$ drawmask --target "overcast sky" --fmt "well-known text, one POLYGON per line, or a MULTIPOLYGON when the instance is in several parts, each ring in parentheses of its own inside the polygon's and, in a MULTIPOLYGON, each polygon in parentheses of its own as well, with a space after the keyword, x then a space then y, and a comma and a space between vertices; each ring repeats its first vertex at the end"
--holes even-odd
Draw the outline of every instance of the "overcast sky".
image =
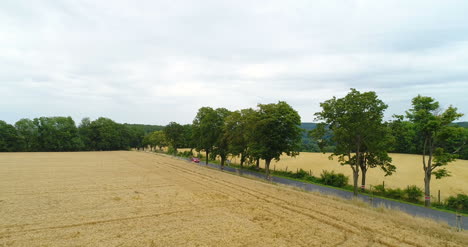
MULTIPOLYGON (((392 114, 402 114, 410 107, 411 99, 419 94, 436 98, 442 107, 455 106, 463 113, 468 114, 468 1, 391 0, 293 1, 220 1, 179 1, 175 0, 159 1, 81 1, 71 0, 37 1, 1 0, 0 5, 0 119, 12 123, 22 118, 33 118, 41 116, 72 116, 78 124, 83 117, 108 117, 118 122, 154 124, 164 125, 170 122, 191 123, 198 109, 203 106, 220 107, 236 110, 255 106, 259 103, 287 102, 300 113, 303 122, 314 122, 314 113, 320 110, 319 103, 334 96, 343 97, 352 87, 362 91, 374 90, 389 107, 386 114, 388 120, 392 114)), ((460 120, 468 122, 468 115, 460 120)))

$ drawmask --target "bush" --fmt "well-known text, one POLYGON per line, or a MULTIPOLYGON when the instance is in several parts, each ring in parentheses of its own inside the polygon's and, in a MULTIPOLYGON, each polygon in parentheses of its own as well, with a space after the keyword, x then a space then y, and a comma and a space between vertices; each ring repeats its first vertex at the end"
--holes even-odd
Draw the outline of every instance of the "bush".
POLYGON ((323 170, 320 176, 322 178, 320 179, 323 184, 329 185, 337 187, 343 187, 348 184, 349 178, 343 174, 339 173, 337 174, 333 171, 330 172, 326 170, 323 170))
POLYGON ((310 174, 302 169, 299 170, 299 171, 293 174, 292 175, 293 178, 302 179, 303 179, 309 176, 309 175, 310 174))
POLYGON ((390 198, 398 199, 402 199, 404 197, 405 193, 404 191, 399 188, 394 189, 388 188, 390 189, 386 189, 386 191, 385 195, 390 198))
POLYGON ((404 191, 405 194, 408 201, 413 202, 419 202, 419 200, 423 195, 424 194, 422 190, 418 187, 414 185, 410 185, 412 186, 408 186, 404 191))
POLYGON ((377 185, 373 187, 374 193, 378 194, 385 195, 386 191, 385 187, 382 185, 377 185))
POLYGON ((452 209, 461 211, 462 212, 467 212, 468 210, 468 195, 464 194, 458 194, 456 197, 452 196, 450 196, 447 200, 447 206, 452 209))
POLYGON ((172 154, 176 155, 177 153, 177 152, 173 147, 169 147, 167 153, 172 155, 172 154))

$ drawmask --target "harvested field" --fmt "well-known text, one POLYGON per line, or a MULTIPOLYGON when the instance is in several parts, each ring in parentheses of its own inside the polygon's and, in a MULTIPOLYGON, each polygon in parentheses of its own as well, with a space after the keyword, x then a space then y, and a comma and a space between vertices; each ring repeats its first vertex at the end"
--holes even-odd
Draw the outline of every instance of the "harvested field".
MULTIPOLYGON (((422 156, 409 154, 390 154, 393 160, 392 164, 397 167, 396 173, 390 176, 385 177, 383 171, 379 168, 375 168, 368 170, 367 174, 366 185, 381 185, 384 181, 386 187, 395 188, 405 188, 409 185, 416 185, 422 189, 424 188, 424 175, 422 165, 422 156)), ((298 169, 303 169, 306 171, 312 171, 312 174, 319 177, 323 170, 333 171, 345 174, 350 178, 349 183, 352 184, 352 169, 348 166, 342 166, 338 163, 337 158, 330 160, 328 158, 331 154, 301 152, 299 156, 295 157, 282 156, 279 162, 272 161, 271 165, 271 169, 294 171, 298 169)), ((438 190, 440 190, 442 199, 461 193, 468 194, 468 160, 458 160, 446 166, 448 171, 451 172, 451 176, 436 180, 434 176, 431 181, 431 189, 433 200, 437 199, 438 190)), ((232 161, 238 163, 238 157, 233 157, 232 161)), ((265 164, 261 162, 262 168, 265 164)))
POLYGON ((164 156, 139 152, 121 152, 39 153, 0 153, 0 246, 209 246, 460 246, 468 246, 468 236, 466 232, 458 233, 446 226, 429 220, 412 217, 396 211, 381 209, 370 209, 363 203, 346 201, 328 196, 304 192, 233 175, 164 156))

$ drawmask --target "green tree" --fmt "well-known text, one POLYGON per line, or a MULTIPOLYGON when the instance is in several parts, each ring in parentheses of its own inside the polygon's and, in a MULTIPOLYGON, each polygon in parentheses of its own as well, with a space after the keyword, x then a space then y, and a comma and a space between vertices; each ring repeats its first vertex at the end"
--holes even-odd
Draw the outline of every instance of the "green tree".
POLYGON ((39 149, 37 141, 38 137, 38 130, 36 126, 32 120, 26 118, 20 120, 15 123, 15 128, 16 128, 20 144, 19 151, 28 152, 32 151, 36 151, 39 149))
POLYGON ((376 96, 375 92, 369 92, 361 93, 355 89, 353 89, 344 97, 338 99, 335 97, 320 104, 322 111, 315 114, 318 120, 324 121, 324 123, 318 125, 314 134, 320 147, 325 148, 327 140, 323 137, 327 131, 325 128, 327 124, 329 129, 334 133, 330 141, 336 143, 336 147, 331 157, 336 156, 341 165, 349 165, 353 172, 354 195, 356 196, 358 192, 358 187, 359 171, 362 170, 364 176, 363 183, 365 183, 365 176, 367 169, 378 166, 382 168, 387 174, 391 174, 394 170, 394 166, 390 164, 390 159, 387 154, 389 140, 387 134, 381 136, 388 131, 385 125, 382 121, 384 111, 388 106, 376 96))
POLYGON ((101 150, 105 151, 112 150, 124 150, 129 148, 129 142, 126 138, 128 135, 127 130, 124 125, 119 124, 108 118, 101 117, 91 122, 89 126, 89 137, 91 150, 101 150))
POLYGON ((203 107, 199 109, 195 118, 193 121, 193 139, 196 144, 196 150, 199 151, 204 150, 206 153, 206 164, 208 164, 209 159, 209 155, 212 153, 215 146, 219 141, 220 135, 221 135, 224 122, 224 116, 219 113, 225 110, 215 110, 210 107, 203 107))
POLYGON ((190 153, 193 153, 193 149, 197 148, 196 147, 196 144, 193 137, 193 126, 190 124, 185 124, 187 125, 183 125, 183 147, 188 148, 190 148, 190 153))
POLYGON ((177 154, 177 149, 184 145, 184 127, 181 125, 175 122, 170 122, 163 130, 167 142, 174 150, 177 154))
POLYGON ((82 149, 82 143, 78 135, 78 131, 74 121, 71 117, 41 117, 39 118, 35 118, 33 121, 38 131, 38 142, 40 147, 39 151, 74 151, 82 149))
POLYGON ((391 134, 394 138, 395 142, 390 152, 401 153, 418 153, 418 147, 420 146, 419 139, 417 136, 415 126, 412 122, 408 121, 404 121, 404 116, 400 115, 394 115, 395 119, 387 124, 391 130, 391 134))
POLYGON ((4 121, 0 120, 0 152, 11 152, 18 151, 19 141, 19 140, 16 129, 11 125, 7 123, 4 121))
POLYGON ((412 108, 407 111, 406 115, 409 120, 415 124, 418 135, 420 137, 423 144, 422 149, 422 160, 424 173, 425 193, 425 206, 429 208, 431 204, 430 197, 430 183, 432 175, 439 179, 450 175, 445 167, 456 158, 456 155, 445 150, 442 145, 451 131, 450 126, 451 123, 464 115, 457 112, 457 109, 451 106, 443 112, 439 109, 439 103, 432 98, 418 95, 418 96, 412 99, 412 108))
POLYGON ((225 134, 228 141, 228 145, 229 153, 236 156, 240 156, 240 166, 242 167, 244 164, 248 155, 248 137, 252 135, 248 133, 252 131, 249 124, 249 117, 255 114, 255 111, 250 108, 248 109, 243 109, 239 111, 232 112, 225 120, 225 134))
POLYGON ((219 155, 221 160, 220 167, 221 171, 222 169, 223 171, 225 162, 229 153, 229 137, 227 133, 226 123, 225 122, 226 118, 230 115, 230 111, 224 108, 217 108, 215 111, 217 116, 216 120, 215 130, 211 130, 217 132, 217 138, 213 148, 213 154, 215 155, 219 155))
POLYGON ((83 118, 78 126, 78 134, 83 144, 83 150, 95 150, 94 148, 94 144, 95 144, 91 138, 92 138, 93 134, 91 127, 91 122, 90 118, 86 117, 87 118, 83 118))
POLYGON ((299 154, 300 145, 302 130, 300 127, 301 121, 299 114, 289 105, 285 102, 281 101, 275 104, 258 104, 258 113, 254 117, 256 121, 252 122, 254 129, 249 140, 255 140, 255 142, 250 142, 249 148, 252 150, 249 150, 260 158, 265 160, 265 167, 266 177, 270 180, 270 164, 273 159, 280 160, 280 156, 283 154, 290 156, 295 156, 299 154))

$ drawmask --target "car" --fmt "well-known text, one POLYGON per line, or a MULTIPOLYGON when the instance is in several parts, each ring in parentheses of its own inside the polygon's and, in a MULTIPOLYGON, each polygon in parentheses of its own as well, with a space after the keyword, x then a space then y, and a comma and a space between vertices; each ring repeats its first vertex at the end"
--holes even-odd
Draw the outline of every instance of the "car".
POLYGON ((199 163, 200 161, 200 159, 195 157, 192 157, 191 160, 192 162, 199 163))

